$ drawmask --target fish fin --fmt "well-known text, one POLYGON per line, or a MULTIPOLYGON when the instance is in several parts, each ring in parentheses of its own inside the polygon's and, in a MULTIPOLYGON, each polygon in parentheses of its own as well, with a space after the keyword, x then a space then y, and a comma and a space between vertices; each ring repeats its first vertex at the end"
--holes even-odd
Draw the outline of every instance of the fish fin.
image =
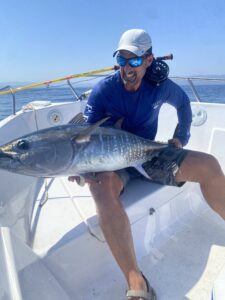
POLYGON ((79 112, 81 113, 79 113, 72 118, 68 123, 69 124, 82 124, 86 122, 85 118, 83 114, 84 113, 79 112))
POLYGON ((122 118, 120 118, 115 122, 114 127, 117 129, 121 129, 122 128, 122 124, 124 120, 123 116, 122 118))
POLYGON ((142 165, 138 166, 135 166, 135 167, 139 173, 140 173, 145 177, 149 179, 151 179, 151 178, 148 174, 144 169, 142 166, 142 165))
POLYGON ((106 117, 93 124, 83 130, 82 131, 79 135, 74 138, 74 141, 78 143, 82 143, 87 142, 90 140, 90 136, 92 132, 107 120, 111 117, 106 117))

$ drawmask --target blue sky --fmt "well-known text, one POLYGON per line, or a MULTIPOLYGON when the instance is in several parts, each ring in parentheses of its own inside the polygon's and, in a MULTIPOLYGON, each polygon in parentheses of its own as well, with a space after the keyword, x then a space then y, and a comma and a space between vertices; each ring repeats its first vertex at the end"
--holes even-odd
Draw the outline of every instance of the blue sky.
POLYGON ((153 41, 153 51, 156 56, 160 56, 172 52, 175 59, 169 63, 172 75, 206 75, 211 74, 215 75, 225 74, 225 0, 172 0, 168 1, 116 0, 111 1, 103 0, 19 0, 1 1, 1 6, 0 29, 1 42, 0 53, 0 83, 12 81, 37 82, 74 74, 105 68, 113 66, 115 62, 112 56, 113 51, 117 46, 118 41, 121 35, 125 30, 133 28, 143 28, 149 32, 153 41))

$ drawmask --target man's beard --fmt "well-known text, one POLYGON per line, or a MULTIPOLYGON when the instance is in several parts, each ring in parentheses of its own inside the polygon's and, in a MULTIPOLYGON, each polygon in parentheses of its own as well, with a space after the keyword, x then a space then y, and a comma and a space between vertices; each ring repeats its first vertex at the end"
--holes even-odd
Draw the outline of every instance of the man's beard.
POLYGON ((136 82, 137 76, 136 72, 135 71, 129 72, 128 71, 128 75, 124 70, 121 72, 121 76, 125 84, 128 83, 128 84, 131 83, 131 84, 136 82))

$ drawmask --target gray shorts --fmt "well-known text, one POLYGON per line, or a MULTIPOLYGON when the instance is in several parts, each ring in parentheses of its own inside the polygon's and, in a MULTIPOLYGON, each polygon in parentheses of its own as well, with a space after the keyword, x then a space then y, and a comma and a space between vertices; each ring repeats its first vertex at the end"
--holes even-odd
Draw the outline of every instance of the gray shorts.
MULTIPOLYGON (((181 164, 189 151, 181 148, 177 148, 173 146, 169 146, 169 147, 162 150, 155 150, 152 152, 152 156, 150 160, 144 163, 142 166, 145 171, 149 176, 151 178, 150 181, 164 185, 169 185, 178 187, 182 186, 185 182, 176 182, 175 176, 181 164)), ((116 171, 115 172, 119 175, 123 182, 124 186, 132 179, 138 178, 142 178, 149 181, 149 180, 133 167, 128 168, 116 171)))

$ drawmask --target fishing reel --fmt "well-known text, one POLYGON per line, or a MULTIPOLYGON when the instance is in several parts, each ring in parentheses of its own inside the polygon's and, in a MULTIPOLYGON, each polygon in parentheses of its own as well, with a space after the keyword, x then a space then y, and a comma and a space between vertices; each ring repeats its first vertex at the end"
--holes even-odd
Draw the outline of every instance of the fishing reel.
POLYGON ((144 78, 148 83, 153 84, 159 85, 162 82, 168 78, 169 72, 169 67, 165 60, 172 60, 173 58, 173 54, 169 54, 169 55, 161 57, 158 57, 154 58, 152 63, 147 69, 144 78))

